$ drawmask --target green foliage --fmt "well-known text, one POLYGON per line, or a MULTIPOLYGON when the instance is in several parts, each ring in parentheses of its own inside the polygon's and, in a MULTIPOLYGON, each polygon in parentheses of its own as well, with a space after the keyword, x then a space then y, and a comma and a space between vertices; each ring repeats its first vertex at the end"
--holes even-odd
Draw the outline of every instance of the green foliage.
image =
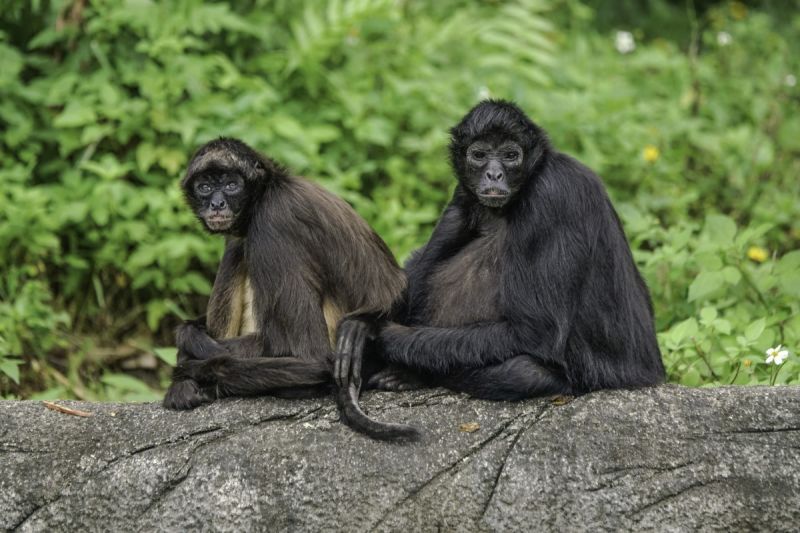
POLYGON ((147 399, 164 384, 174 351, 151 348, 172 344, 171 329, 183 318, 201 314, 221 250, 221 241, 204 235, 183 202, 177 182, 194 148, 219 135, 237 136, 349 200, 402 258, 426 240, 453 186, 446 150, 447 128, 481 97, 513 98, 550 132, 556 146, 582 160, 603 176, 624 222, 636 258, 653 292, 659 335, 671 380, 688 384, 767 383, 773 376, 763 363, 764 350, 781 342, 792 351, 776 382, 800 381, 798 308, 800 219, 798 88, 790 76, 799 76, 800 17, 793 3, 748 8, 737 2, 705 2, 703 12, 657 0, 641 10, 568 0, 402 2, 386 0, 204 2, 200 0, 87 2, 68 1, 12 2, 0 14, 0 265, 0 394, 66 395, 94 399, 147 399), (157 370, 127 372, 112 346, 135 346, 135 353, 155 353, 157 370), (613 48, 615 30, 632 31, 637 49, 624 55, 613 48))
MULTIPOLYGON (((764 250, 752 244, 771 231, 768 224, 739 230, 731 218, 720 215, 708 215, 702 225, 686 221, 666 230, 653 221, 641 220, 642 214, 632 209, 623 211, 623 219, 640 229, 638 239, 646 239, 651 250, 639 246, 636 254, 652 290, 661 332, 659 336, 670 379, 689 385, 734 383, 743 384, 767 383, 773 372, 764 362, 766 348, 780 344, 793 347, 800 345, 800 251, 793 251, 778 259, 762 259, 764 250)), ((800 365, 794 356, 785 362, 777 383, 796 382, 800 376, 800 365)))

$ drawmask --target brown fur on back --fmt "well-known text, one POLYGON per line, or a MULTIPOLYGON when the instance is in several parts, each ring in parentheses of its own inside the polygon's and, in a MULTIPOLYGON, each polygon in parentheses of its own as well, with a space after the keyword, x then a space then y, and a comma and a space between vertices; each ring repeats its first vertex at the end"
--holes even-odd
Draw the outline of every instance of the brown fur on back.
POLYGON ((291 207, 300 226, 308 230, 308 234, 299 236, 310 241, 312 250, 318 252, 317 258, 323 271, 320 276, 324 280, 322 291, 343 314, 381 312, 388 311, 405 287, 406 279, 404 273, 383 241, 355 211, 349 204, 316 184, 301 178, 292 178, 289 192, 291 207))

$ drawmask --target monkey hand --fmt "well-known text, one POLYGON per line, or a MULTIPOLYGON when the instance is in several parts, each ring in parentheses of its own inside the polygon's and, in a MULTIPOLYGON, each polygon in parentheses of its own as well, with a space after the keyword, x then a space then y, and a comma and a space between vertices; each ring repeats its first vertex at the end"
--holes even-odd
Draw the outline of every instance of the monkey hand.
POLYGON ((200 319, 193 321, 186 321, 176 329, 175 337, 178 350, 182 356, 181 360, 189 359, 204 360, 214 356, 223 355, 230 355, 229 350, 218 342, 208 335, 204 324, 200 323, 200 319))
POLYGON ((365 321, 357 319, 345 319, 340 324, 337 331, 337 344, 334 356, 334 364, 333 377, 336 384, 340 389, 346 389, 352 385, 359 391, 361 387, 361 370, 365 345, 369 331, 369 326, 365 321))
POLYGON ((208 332, 207 331, 206 315, 203 315, 198 318, 184 321, 184 325, 188 326, 192 326, 204 332, 208 332))

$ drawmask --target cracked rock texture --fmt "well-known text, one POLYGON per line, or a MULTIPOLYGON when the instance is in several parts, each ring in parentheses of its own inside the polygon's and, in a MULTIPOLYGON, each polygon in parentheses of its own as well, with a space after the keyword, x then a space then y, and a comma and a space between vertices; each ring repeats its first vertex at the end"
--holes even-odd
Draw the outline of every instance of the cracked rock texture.
POLYGON ((800 527, 800 387, 692 389, 666 386, 647 390, 594 393, 565 403, 543 399, 517 403, 497 403, 473 400, 438 389, 401 393, 365 393, 362 405, 378 419, 414 423, 425 431, 422 442, 403 445, 375 442, 339 424, 332 400, 241 399, 221 401, 190 412, 170 412, 155 404, 100 404, 60 402, 64 405, 94 413, 90 419, 50 411, 39 402, 0 402, 0 531, 620 531, 798 531, 800 527), (458 430, 465 423, 478 423, 481 428, 470 433, 458 430))

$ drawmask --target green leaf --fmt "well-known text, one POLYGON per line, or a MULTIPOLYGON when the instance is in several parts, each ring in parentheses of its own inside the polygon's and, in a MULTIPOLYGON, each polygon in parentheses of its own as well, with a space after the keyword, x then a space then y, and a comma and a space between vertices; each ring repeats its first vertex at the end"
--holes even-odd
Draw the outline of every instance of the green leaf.
POLYGON ((163 347, 161 348, 154 348, 153 351, 157 357, 163 361, 167 364, 171 366, 175 366, 177 361, 177 347, 163 347))
POLYGON ((744 336, 750 343, 756 340, 760 337, 764 330, 766 325, 766 321, 763 317, 754 321, 745 329, 744 336))
POLYGON ((97 116, 93 107, 86 105, 80 101, 76 100, 69 103, 65 109, 54 119, 53 124, 55 127, 62 128, 76 127, 91 124, 97 121, 97 116))
POLYGON ((794 273, 800 270, 800 250, 796 250, 786 254, 779 259, 776 266, 776 273, 782 274, 783 273, 794 273))
POLYGON ((136 156, 137 166, 140 171, 145 172, 149 170, 156 160, 157 154, 153 146, 149 143, 144 142, 138 145, 136 152, 136 156))
POLYGON ((728 284, 732 285, 736 285, 740 281, 742 276, 740 271, 736 267, 728 266, 723 268, 721 272, 724 279, 728 284))
POLYGON ((720 333, 726 335, 730 334, 732 330, 732 326, 730 321, 723 319, 716 319, 713 323, 713 327, 720 333))
POLYGON ((20 374, 19 367, 22 363, 22 361, 18 359, 8 358, 0 359, 0 373, 4 374, 10 378, 14 383, 19 384, 20 374))
POLYGON ((688 296, 688 301, 690 302, 707 297, 708 296, 718 289, 723 286, 725 280, 724 273, 717 271, 719 272, 701 272, 689 287, 688 296))
POLYGON ((732 244, 737 231, 736 223, 729 217, 723 215, 713 214, 706 217, 704 232, 712 242, 727 246, 732 244))
POLYGON ((110 387, 121 390, 135 392, 151 392, 152 390, 149 386, 142 381, 136 378, 126 374, 116 373, 105 373, 101 378, 101 382, 110 387))
POLYGON ((718 314, 716 308, 707 306, 702 308, 700 312, 701 319, 704 324, 708 324, 712 322, 716 318, 718 314))
POLYGON ((305 136, 303 127, 295 118, 285 115, 280 114, 271 117, 270 123, 275 132, 285 138, 292 140, 301 140, 305 136))
POLYGON ((146 305, 146 319, 148 327, 153 331, 157 330, 159 323, 169 310, 166 300, 153 300, 146 305))
POLYGON ((679 343, 696 335, 699 329, 697 321, 692 317, 673 326, 670 331, 670 337, 675 343, 679 343))
POLYGON ((716 271, 723 268, 723 264, 718 251, 714 251, 710 252, 695 253, 694 257, 699 269, 706 271, 716 271))
POLYGON ((800 297, 800 271, 796 271, 783 274, 779 276, 779 280, 781 288, 784 291, 789 295, 795 297, 800 297))
POLYGON ((680 379, 681 384, 687 386, 691 387, 695 387, 701 385, 703 380, 701 375, 696 368, 690 366, 683 374, 680 379))

